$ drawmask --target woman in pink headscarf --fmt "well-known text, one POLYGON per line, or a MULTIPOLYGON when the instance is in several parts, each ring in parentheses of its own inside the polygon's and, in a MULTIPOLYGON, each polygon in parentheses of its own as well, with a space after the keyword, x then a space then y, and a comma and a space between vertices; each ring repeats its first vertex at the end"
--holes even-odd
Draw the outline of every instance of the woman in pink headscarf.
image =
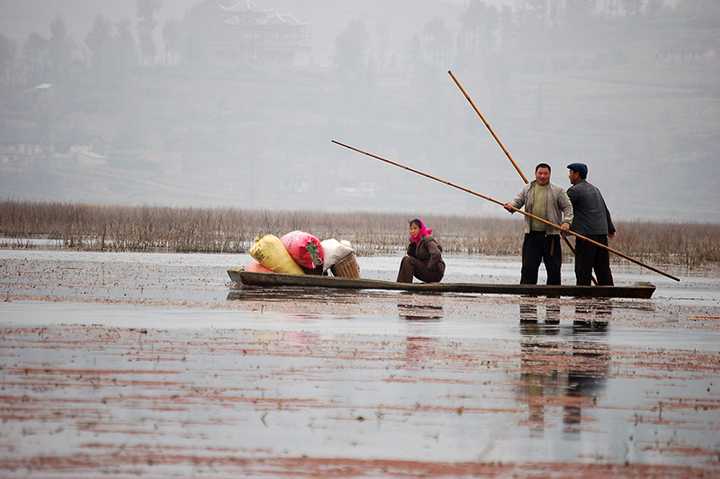
POLYGON ((406 283, 412 283, 414 277, 424 282, 440 282, 443 277, 445 269, 445 264, 442 258, 442 248, 432 236, 432 229, 427 228, 421 220, 416 218, 409 222, 409 229, 410 237, 406 255, 402 260, 397 278, 397 282, 406 283))

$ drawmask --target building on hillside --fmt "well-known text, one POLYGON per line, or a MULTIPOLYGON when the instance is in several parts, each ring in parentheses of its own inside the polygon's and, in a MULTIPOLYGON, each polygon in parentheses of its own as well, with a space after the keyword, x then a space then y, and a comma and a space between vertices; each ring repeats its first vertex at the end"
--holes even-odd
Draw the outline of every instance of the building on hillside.
POLYGON ((242 0, 230 5, 220 3, 216 0, 207 0, 188 11, 184 20, 184 30, 186 34, 186 55, 192 61, 201 61, 218 65, 259 64, 283 65, 290 66, 301 63, 308 58, 310 47, 310 25, 300 21, 291 14, 281 13, 274 9, 264 10, 259 8, 250 0, 242 0))

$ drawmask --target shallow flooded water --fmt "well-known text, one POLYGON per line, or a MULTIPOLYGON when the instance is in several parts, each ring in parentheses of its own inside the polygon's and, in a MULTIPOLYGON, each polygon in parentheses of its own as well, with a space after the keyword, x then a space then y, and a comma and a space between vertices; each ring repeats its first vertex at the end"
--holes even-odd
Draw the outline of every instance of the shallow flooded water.
MULTIPOLYGON (((659 286, 652 300, 583 300, 459 294, 412 294, 383 291, 264 290, 232 287, 224 270, 248 260, 242 255, 127 254, 0 250, 0 364, 2 432, 0 439, 0 476, 7 477, 189 476, 202 477, 344 477, 604 476, 708 477, 720 474, 720 280, 717 271, 671 271, 684 280, 678 284, 628 266, 614 267, 617 284, 648 280, 659 286)), ((516 283, 519 277, 518 259, 449 257, 446 281, 516 283)), ((364 277, 394 280, 398 258, 359 258, 364 277)), ((573 284, 571 265, 564 265, 564 282, 573 284)))

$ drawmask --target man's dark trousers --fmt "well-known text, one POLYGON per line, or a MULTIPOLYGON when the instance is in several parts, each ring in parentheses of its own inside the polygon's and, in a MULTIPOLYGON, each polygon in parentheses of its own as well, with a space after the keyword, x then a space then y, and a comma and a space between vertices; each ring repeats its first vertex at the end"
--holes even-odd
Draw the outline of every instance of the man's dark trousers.
POLYGON ((521 284, 537 284, 538 276, 538 270, 541 262, 544 263, 547 273, 547 285, 557 285, 561 284, 561 271, 562 255, 560 243, 560 235, 556 234, 548 235, 543 231, 526 233, 524 239, 522 250, 522 259, 521 284))
MULTIPOLYGON (((580 239, 577 239, 575 249, 575 270, 577 285, 591 285, 592 272, 594 268, 597 279, 598 285, 606 285, 610 286, 614 285, 609 263, 609 253, 607 249, 602 248, 580 239)), ((607 235, 587 235, 587 237, 600 243, 605 245, 609 244, 607 235)))

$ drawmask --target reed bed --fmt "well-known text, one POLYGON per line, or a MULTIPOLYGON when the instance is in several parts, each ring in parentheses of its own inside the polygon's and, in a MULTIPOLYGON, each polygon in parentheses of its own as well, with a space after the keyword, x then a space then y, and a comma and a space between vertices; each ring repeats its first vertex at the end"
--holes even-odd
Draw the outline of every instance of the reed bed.
MULTIPOLYGON (((144 206, 136 207, 53 202, 36 202, 7 200, 0 203, 0 246, 15 248, 47 247, 54 243, 31 241, 38 238, 54 240, 64 248, 95 251, 160 251, 175 252, 244 253, 250 248, 256 237, 269 233, 280 236, 292 230, 307 231, 323 239, 332 237, 351 241, 360 255, 394 254, 403 250, 407 241, 407 215, 366 212, 339 213, 292 211, 265 211, 225 208, 209 209, 144 206)), ((680 264, 691 267, 720 262, 720 225, 637 222, 621 222, 617 225, 619 233, 612 246, 634 257, 664 264, 680 264)), ((523 222, 519 217, 489 218, 448 215, 429 215, 424 218, 434 230, 446 254, 520 255, 523 222)))

